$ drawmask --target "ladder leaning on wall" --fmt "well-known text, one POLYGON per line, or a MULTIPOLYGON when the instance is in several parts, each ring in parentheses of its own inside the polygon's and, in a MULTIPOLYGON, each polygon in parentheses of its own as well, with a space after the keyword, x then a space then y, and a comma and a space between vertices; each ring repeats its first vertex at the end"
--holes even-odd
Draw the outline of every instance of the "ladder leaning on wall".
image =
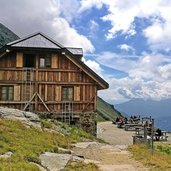
MULTIPOLYGON (((23 68, 22 73, 22 82, 21 97, 22 101, 21 105, 21 109, 23 110, 31 98, 33 94, 33 71, 34 73, 33 68, 23 68)), ((27 106, 26 110, 31 111, 32 111, 32 104, 30 103, 28 107, 27 106)))
POLYGON ((62 104, 62 122, 69 124, 71 124, 71 121, 73 121, 73 102, 68 101, 64 101, 62 104))

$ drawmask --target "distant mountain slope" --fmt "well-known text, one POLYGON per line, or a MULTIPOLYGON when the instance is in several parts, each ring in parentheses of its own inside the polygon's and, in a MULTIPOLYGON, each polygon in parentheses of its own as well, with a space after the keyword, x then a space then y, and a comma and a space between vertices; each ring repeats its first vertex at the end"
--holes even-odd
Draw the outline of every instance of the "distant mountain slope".
POLYGON ((99 121, 112 120, 116 120, 114 119, 122 114, 114 108, 114 106, 106 102, 102 99, 99 97, 97 97, 97 114, 98 112, 97 116, 97 120, 99 121))
POLYGON ((10 42, 15 40, 19 39, 19 37, 9 29, 2 24, 0 22, 0 47, 1 47, 10 42))
POLYGON ((133 99, 129 101, 121 104, 115 105, 115 108, 120 111, 129 115, 134 115, 149 116, 151 115, 155 120, 155 125, 160 128, 166 130, 171 131, 171 99, 167 99, 158 101, 151 100, 137 99, 133 99))
POLYGON ((115 108, 120 111, 130 115, 133 114, 150 115, 157 117, 162 116, 171 116, 171 99, 167 99, 158 101, 151 100, 137 99, 133 99, 129 101, 124 103, 115 105, 115 108))

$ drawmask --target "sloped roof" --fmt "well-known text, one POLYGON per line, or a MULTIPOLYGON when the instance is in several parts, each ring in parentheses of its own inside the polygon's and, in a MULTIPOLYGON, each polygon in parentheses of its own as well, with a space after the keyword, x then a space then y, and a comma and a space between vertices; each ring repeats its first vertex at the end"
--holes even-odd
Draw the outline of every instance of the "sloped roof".
POLYGON ((83 56, 83 49, 81 48, 75 48, 67 47, 67 48, 72 54, 80 56, 83 56))
POLYGON ((7 53, 14 48, 14 49, 23 48, 31 48, 51 49, 57 51, 65 52, 64 55, 88 75, 95 81, 98 83, 98 89, 105 89, 109 87, 108 83, 98 75, 91 69, 81 61, 78 57, 83 56, 83 52, 81 48, 70 48, 64 47, 60 44, 55 41, 42 33, 37 33, 33 34, 21 39, 19 39, 8 44, 0 49, 0 57, 4 56, 7 53))
POLYGON ((28 36, 24 38, 20 39, 17 40, 7 44, 8 46, 15 47, 30 47, 34 48, 34 47, 38 48, 42 48, 59 49, 64 48, 63 46, 58 43, 42 33, 35 33, 33 34, 28 36))
MULTIPOLYGON (((59 49, 66 48, 60 44, 54 40, 50 38, 46 35, 40 32, 38 32, 33 34, 32 34, 28 36, 17 40, 9 43, 8 42, 7 46, 14 47, 19 47, 26 48, 30 47, 31 48, 44 48, 55 49, 59 49)), ((79 48, 67 47, 68 50, 73 54, 77 56, 83 56, 83 52, 82 48, 79 48)))

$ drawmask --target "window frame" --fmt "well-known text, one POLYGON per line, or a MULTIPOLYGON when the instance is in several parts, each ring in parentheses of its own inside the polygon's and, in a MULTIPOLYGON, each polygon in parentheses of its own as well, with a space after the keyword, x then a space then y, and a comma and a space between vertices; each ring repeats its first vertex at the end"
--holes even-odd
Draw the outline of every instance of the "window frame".
POLYGON ((42 54, 39 56, 39 67, 42 68, 51 68, 51 58, 50 54, 44 54, 46 55, 42 54), (41 59, 44 59, 43 64, 42 66, 41 64, 41 59))
POLYGON ((74 86, 62 86, 61 97, 62 97, 62 101, 73 101, 74 99, 74 86))
POLYGON ((12 85, 0 85, 0 101, 13 101, 14 99, 14 86, 12 85), (3 88, 7 89, 5 90, 6 92, 5 93, 3 92, 3 88), (3 98, 3 93, 5 96, 3 98))

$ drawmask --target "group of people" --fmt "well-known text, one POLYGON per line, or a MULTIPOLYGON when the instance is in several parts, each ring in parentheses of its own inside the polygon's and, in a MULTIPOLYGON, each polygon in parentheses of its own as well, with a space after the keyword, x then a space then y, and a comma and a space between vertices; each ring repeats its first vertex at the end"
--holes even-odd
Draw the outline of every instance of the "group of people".
POLYGON ((117 117, 115 121, 112 122, 115 124, 120 123, 121 124, 134 123, 138 121, 140 121, 140 116, 132 116, 128 119, 127 117, 119 116, 121 117, 117 117))
POLYGON ((128 123, 128 119, 129 118, 125 117, 119 116, 121 117, 117 117, 116 119, 113 123, 118 125, 118 127, 122 127, 123 125, 128 123))
MULTIPOLYGON (((140 116, 130 116, 129 120, 127 117, 120 116, 116 118, 114 122, 113 120, 113 124, 117 124, 118 128, 123 128, 124 124, 130 123, 134 123, 140 121, 140 116)), ((161 129, 157 128, 154 134, 155 134, 156 140, 160 140, 161 135, 162 137, 162 133, 161 129)), ((151 133, 151 125, 148 124, 148 134, 150 137, 151 133)), ((145 123, 147 124, 148 122, 146 121, 145 123)))
POLYGON ((130 118, 129 122, 130 120, 130 124, 131 123, 139 122, 140 120, 140 116, 135 116, 137 115, 132 116, 131 114, 130 118))

